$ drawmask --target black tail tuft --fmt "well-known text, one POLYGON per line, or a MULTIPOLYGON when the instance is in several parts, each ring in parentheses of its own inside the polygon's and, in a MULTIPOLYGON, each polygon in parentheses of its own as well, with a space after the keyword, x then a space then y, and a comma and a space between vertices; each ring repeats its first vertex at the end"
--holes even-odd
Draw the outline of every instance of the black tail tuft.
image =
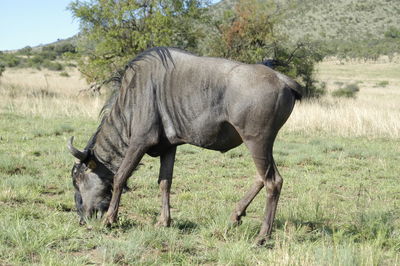
POLYGON ((294 96, 296 100, 301 100, 303 95, 304 95, 304 89, 299 83, 285 75, 281 73, 277 72, 276 73, 280 80, 284 82, 285 83, 287 87, 289 87, 294 96))
POLYGON ((291 92, 292 92, 296 100, 301 100, 302 99, 302 95, 296 90, 292 88, 291 87, 291 92))

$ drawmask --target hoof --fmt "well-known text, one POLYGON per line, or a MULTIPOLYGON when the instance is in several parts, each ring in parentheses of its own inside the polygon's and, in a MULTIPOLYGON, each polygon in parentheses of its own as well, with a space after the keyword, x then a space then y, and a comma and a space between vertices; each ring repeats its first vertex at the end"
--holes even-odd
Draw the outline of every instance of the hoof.
POLYGON ((238 226, 242 224, 241 217, 246 216, 246 212, 241 213, 243 214, 238 214, 235 212, 231 215, 230 219, 231 221, 231 225, 234 227, 238 226))
POLYGON ((107 227, 111 227, 115 222, 116 219, 111 218, 113 217, 106 216, 103 220, 102 225, 103 223, 103 226, 107 227))
POLYGON ((269 249, 272 249, 274 246, 274 241, 269 238, 270 237, 264 236, 258 236, 256 239, 255 243, 256 247, 265 247, 269 249))
POLYGON ((266 241, 266 237, 257 237, 256 240, 256 246, 261 247, 265 245, 266 241))
POLYGON ((242 224, 242 222, 239 218, 239 220, 236 219, 236 220, 231 219, 230 224, 231 227, 237 227, 242 224))
POLYGON ((171 221, 172 220, 161 220, 161 219, 154 225, 157 227, 170 227, 171 221))

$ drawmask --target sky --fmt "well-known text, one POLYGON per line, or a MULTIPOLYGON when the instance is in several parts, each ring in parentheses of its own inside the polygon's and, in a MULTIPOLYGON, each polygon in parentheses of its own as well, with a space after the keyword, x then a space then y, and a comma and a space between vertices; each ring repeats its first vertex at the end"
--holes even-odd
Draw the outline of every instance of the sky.
MULTIPOLYGON (((0 0, 0 51, 20 49, 27 46, 33 47, 42 44, 46 44, 54 42, 60 39, 65 39, 73 36, 79 32, 79 24, 78 20, 73 18, 71 12, 66 9, 69 4, 72 0, 0 0)), ((211 0, 211 3, 219 2, 219 0, 211 0)))
POLYGON ((72 18, 72 13, 66 9, 71 0, 0 0, 0 51, 20 49, 26 46, 36 46, 41 44, 45 44, 57 41, 57 39, 65 39, 73 36, 79 32, 79 21, 72 18))

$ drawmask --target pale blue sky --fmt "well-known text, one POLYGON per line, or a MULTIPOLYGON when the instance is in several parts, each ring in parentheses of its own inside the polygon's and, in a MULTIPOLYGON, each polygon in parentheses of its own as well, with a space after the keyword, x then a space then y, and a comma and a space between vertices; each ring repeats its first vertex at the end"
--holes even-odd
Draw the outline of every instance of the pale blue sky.
MULTIPOLYGON (((71 0, 0 0, 0 51, 20 49, 26 46, 36 46, 40 44, 46 44, 62 39, 68 38, 73 36, 79 32, 79 22, 73 19, 71 12, 66 9, 71 0)), ((215 3, 220 0, 210 0, 215 3)))
POLYGON ((79 30, 79 25, 78 21, 73 19, 70 11, 65 9, 72 0, 0 0, 0 50, 10 50, 23 48, 28 45, 33 46, 54 42, 58 39, 63 39, 74 36, 79 30))

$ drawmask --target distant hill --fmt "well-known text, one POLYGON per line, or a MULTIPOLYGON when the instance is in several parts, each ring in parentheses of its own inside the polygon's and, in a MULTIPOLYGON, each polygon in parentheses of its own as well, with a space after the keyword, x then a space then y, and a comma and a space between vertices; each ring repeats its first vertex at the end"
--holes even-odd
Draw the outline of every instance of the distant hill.
MULTIPOLYGON (((325 55, 338 55, 344 57, 366 58, 373 59, 382 54, 391 55, 400 52, 400 0, 274 0, 285 14, 284 23, 278 29, 289 36, 290 41, 295 42, 306 37, 310 40, 320 42, 327 51, 325 55)), ((239 0, 222 0, 209 9, 213 17, 218 17, 223 15, 224 11, 232 9, 239 0)), ((63 40, 59 40, 53 43, 32 47, 33 52, 39 52, 49 46, 62 46, 69 44, 76 46, 80 36, 78 34, 70 38, 63 40)))
MULTIPOLYGON (((282 24, 274 29, 282 32, 289 37, 289 41, 294 42, 306 39, 313 42, 318 43, 321 48, 321 54, 325 56, 336 56, 340 58, 358 58, 366 60, 376 60, 382 55, 387 55, 392 58, 400 53, 400 0, 273 0, 284 12, 284 19, 282 24)), ((239 0, 222 0, 216 4, 212 11, 214 17, 222 16, 225 10, 232 9, 239 0)))
POLYGON ((35 51, 40 51, 43 47, 54 46, 59 46, 68 44, 68 45, 70 44, 74 46, 76 46, 79 39, 79 34, 78 34, 71 37, 64 39, 58 39, 58 40, 53 42, 32 47, 32 50, 35 51))
MULTIPOLYGON (((281 6, 279 7, 288 9, 283 31, 293 38, 297 39, 307 36, 314 40, 354 40, 379 39, 384 37, 386 32, 392 27, 400 29, 400 0, 274 0, 281 6), (288 8, 289 6, 293 6, 293 8, 288 8)), ((221 14, 224 9, 232 8, 238 0, 223 0, 215 5, 216 13, 221 14)))

